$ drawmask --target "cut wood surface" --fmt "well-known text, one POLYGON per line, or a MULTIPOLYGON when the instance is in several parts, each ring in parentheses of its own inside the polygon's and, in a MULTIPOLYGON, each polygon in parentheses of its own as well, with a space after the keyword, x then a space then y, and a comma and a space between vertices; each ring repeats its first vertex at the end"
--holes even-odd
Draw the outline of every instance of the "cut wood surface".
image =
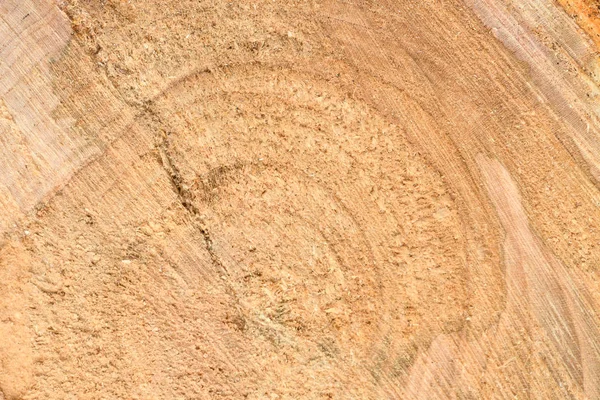
POLYGON ((594 0, 384 0, 376 1, 65 0, 0 0, 0 399, 600 399, 600 361, 600 17, 594 0))

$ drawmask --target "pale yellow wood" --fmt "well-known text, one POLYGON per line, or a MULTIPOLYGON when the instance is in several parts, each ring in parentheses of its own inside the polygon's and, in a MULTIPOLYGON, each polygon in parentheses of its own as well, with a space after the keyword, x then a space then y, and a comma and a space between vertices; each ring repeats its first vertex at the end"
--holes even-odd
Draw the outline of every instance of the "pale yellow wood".
MULTIPOLYGON (((1 0, 0 9, 0 399, 530 399, 595 399, 600 397, 600 281, 600 142, 597 47, 593 39, 594 14, 574 18, 551 0, 494 0, 279 1, 227 2, 208 0, 1 0)), ((566 4, 570 13, 588 11, 592 0, 566 4)))

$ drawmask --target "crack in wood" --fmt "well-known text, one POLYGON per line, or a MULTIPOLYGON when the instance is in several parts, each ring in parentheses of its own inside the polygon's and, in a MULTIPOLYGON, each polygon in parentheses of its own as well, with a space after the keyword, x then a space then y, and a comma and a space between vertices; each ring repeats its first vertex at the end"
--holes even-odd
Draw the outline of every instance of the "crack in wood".
MULTIPOLYGON (((185 185, 179 169, 173 160, 171 153, 171 145, 169 139, 169 133, 163 130, 157 135, 157 146, 160 156, 161 163, 176 193, 181 204, 191 217, 191 221, 193 226, 203 237, 206 249, 214 265, 229 276, 229 272, 214 250, 213 241, 209 230, 202 220, 200 212, 194 203, 194 195, 185 185)), ((152 116, 157 116, 151 112, 152 116)))

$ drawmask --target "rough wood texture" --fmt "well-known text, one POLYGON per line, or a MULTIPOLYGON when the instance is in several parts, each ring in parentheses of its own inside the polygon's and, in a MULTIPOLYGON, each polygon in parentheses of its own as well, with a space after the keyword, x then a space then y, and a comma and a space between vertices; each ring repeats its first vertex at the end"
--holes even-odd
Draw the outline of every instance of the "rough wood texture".
POLYGON ((227 2, 216 0, 1 0, 0 18, 0 399, 328 399, 393 399, 600 398, 600 125, 597 21, 591 0, 538 1, 482 0, 285 1, 227 2))

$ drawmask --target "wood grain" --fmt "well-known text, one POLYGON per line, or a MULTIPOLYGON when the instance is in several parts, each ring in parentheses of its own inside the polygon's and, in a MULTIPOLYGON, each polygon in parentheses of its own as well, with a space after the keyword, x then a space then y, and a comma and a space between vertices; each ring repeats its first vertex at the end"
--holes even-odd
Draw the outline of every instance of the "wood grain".
POLYGON ((600 145, 598 63, 593 14, 578 18, 591 2, 559 3, 548 0, 510 0, 246 2, 129 0, 5 0, 0 9, 0 399, 126 398, 149 399, 494 399, 498 398, 593 399, 600 397, 600 280, 600 145))

